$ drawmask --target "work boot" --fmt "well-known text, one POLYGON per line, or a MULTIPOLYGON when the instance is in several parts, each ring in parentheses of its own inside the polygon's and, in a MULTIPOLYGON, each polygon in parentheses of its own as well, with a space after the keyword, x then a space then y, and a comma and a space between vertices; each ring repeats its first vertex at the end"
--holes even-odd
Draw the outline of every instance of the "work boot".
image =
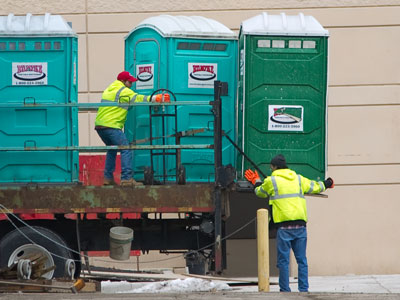
POLYGON ((116 184, 114 180, 115 179, 112 179, 104 178, 103 183, 103 185, 107 186, 110 185, 116 185, 116 184))
POLYGON ((143 183, 135 181, 132 177, 131 179, 122 179, 120 183, 121 186, 142 186, 143 184, 143 183))

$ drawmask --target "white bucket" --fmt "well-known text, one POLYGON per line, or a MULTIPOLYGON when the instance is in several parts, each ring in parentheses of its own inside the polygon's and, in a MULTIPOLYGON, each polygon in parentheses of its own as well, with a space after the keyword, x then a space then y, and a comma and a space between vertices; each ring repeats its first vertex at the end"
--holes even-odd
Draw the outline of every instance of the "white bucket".
POLYGON ((110 228, 109 240, 110 238, 110 258, 117 260, 128 260, 130 256, 131 245, 133 238, 133 229, 126 227, 118 226, 110 228))

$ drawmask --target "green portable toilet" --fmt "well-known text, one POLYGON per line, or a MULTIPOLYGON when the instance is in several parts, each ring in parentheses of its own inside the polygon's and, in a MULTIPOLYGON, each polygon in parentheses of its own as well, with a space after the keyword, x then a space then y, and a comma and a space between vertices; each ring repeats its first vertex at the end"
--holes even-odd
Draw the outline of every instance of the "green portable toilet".
MULTIPOLYGON (((279 14, 273 15, 263 13, 242 22, 239 34, 239 99, 240 106, 238 139, 244 151, 266 174, 270 174, 270 159, 278 153, 285 155, 289 167, 309 178, 316 179, 323 179, 326 171, 326 140, 328 40, 329 33, 312 16, 279 14)), ((242 173, 248 168, 254 167, 241 156, 238 160, 238 165, 242 173)))
MULTIPOLYGON (((144 20, 125 37, 125 68, 138 78, 133 87, 136 92, 144 94, 151 94, 155 89, 164 88, 171 90, 175 95, 177 101, 214 101, 214 80, 228 82, 228 95, 222 97, 223 122, 222 127, 231 138, 235 139, 237 68, 237 35, 224 25, 214 20, 199 16, 180 16, 160 15, 144 20)), ((165 132, 161 132, 162 125, 159 118, 152 118, 153 136, 160 136, 186 130, 207 128, 211 129, 191 137, 181 138, 181 144, 213 144, 213 116, 210 105, 205 106, 177 106, 177 127, 172 117, 164 124, 165 132)), ((212 181, 214 177, 214 154, 212 149, 189 149, 182 150, 181 161, 186 170, 186 180, 194 182, 212 181)), ((125 128, 129 140, 145 139, 150 136, 149 107, 137 107, 129 112, 125 128)), ((148 150, 144 151, 135 151, 135 173, 138 178, 143 178, 143 170, 146 166, 150 166, 150 155, 148 150)), ((227 139, 223 139, 223 164, 236 164, 234 148, 227 139)), ((174 181, 176 169, 175 158, 168 154, 166 170, 169 181, 174 181)), ((163 174, 163 163, 159 154, 153 158, 155 175, 163 174)), ((176 139, 170 138, 167 143, 174 144, 176 139)), ((153 144, 160 144, 162 140, 154 140, 153 144)), ((167 113, 171 113, 173 108, 169 107, 167 113)))
MULTIPOLYGON (((0 17, 0 106, 0 143, 0 147, 5 148, 42 147, 61 147, 78 146, 77 108, 57 107, 50 107, 54 105, 76 103, 78 91, 77 82, 77 36, 61 16, 48 14, 37 16, 29 14, 22 16, 9 15, 0 17)), ((11 151, 0 151, 0 183, 70 183, 78 181, 78 173, 79 159, 77 151, 23 151, 19 152, 11 151)))

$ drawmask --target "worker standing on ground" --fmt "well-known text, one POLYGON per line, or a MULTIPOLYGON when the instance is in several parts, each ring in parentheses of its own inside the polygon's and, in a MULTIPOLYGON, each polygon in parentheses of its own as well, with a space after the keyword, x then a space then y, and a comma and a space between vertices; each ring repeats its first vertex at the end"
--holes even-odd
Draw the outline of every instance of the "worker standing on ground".
POLYGON ((308 292, 308 267, 306 255, 307 235, 306 227, 307 215, 306 201, 304 195, 305 194, 319 193, 334 187, 334 181, 330 178, 319 182, 307 179, 287 167, 286 161, 284 156, 280 154, 272 159, 270 165, 272 172, 271 176, 266 178, 262 182, 257 172, 249 169, 245 171, 245 176, 255 187, 255 192, 258 197, 265 198, 269 197, 269 204, 272 208, 272 219, 277 227, 277 266, 279 270, 279 286, 281 292, 290 292, 289 281, 289 265, 290 249, 293 250, 298 266, 298 288, 300 292, 308 292))
MULTIPOLYGON (((116 106, 111 106, 107 107, 100 107, 98 110, 95 123, 95 128, 102 141, 108 146, 114 145, 121 146, 128 146, 129 143, 122 129, 124 126, 128 112, 128 107, 116 106)), ((119 103, 128 104, 132 102, 141 102, 145 101, 160 102, 162 101, 169 102, 169 95, 154 95, 152 99, 148 96, 135 93, 131 88, 133 82, 138 80, 128 72, 124 71, 117 75, 117 80, 110 84, 104 91, 102 95, 101 103, 119 103)), ((143 185, 133 179, 133 150, 121 150, 121 186, 128 186, 143 185)), ((115 166, 117 150, 108 150, 107 152, 104 173, 104 185, 111 185, 115 184, 113 174, 115 170, 115 166)))

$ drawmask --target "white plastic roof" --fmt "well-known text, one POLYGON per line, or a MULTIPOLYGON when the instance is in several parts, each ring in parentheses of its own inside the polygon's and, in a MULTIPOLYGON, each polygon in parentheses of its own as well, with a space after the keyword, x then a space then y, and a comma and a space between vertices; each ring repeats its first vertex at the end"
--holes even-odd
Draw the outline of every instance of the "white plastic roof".
POLYGON ((71 28, 66 22, 60 15, 52 15, 48 13, 44 15, 38 16, 34 16, 29 13, 25 16, 14 16, 12 13, 7 16, 0 16, 0 36, 76 36, 75 32, 71 28))
POLYGON ((206 37, 214 38, 235 39, 237 38, 236 34, 224 25, 214 20, 200 16, 182 16, 160 15, 145 19, 136 27, 130 32, 126 38, 133 32, 141 28, 149 27, 154 29, 160 33, 163 37, 193 37, 197 38, 206 37))
POLYGON ((306 16, 301 13, 297 15, 287 15, 284 13, 277 15, 271 15, 265 12, 264 13, 243 21, 241 25, 241 34, 258 35, 284 35, 307 36, 329 36, 328 30, 324 29, 320 23, 312 16, 306 16))

